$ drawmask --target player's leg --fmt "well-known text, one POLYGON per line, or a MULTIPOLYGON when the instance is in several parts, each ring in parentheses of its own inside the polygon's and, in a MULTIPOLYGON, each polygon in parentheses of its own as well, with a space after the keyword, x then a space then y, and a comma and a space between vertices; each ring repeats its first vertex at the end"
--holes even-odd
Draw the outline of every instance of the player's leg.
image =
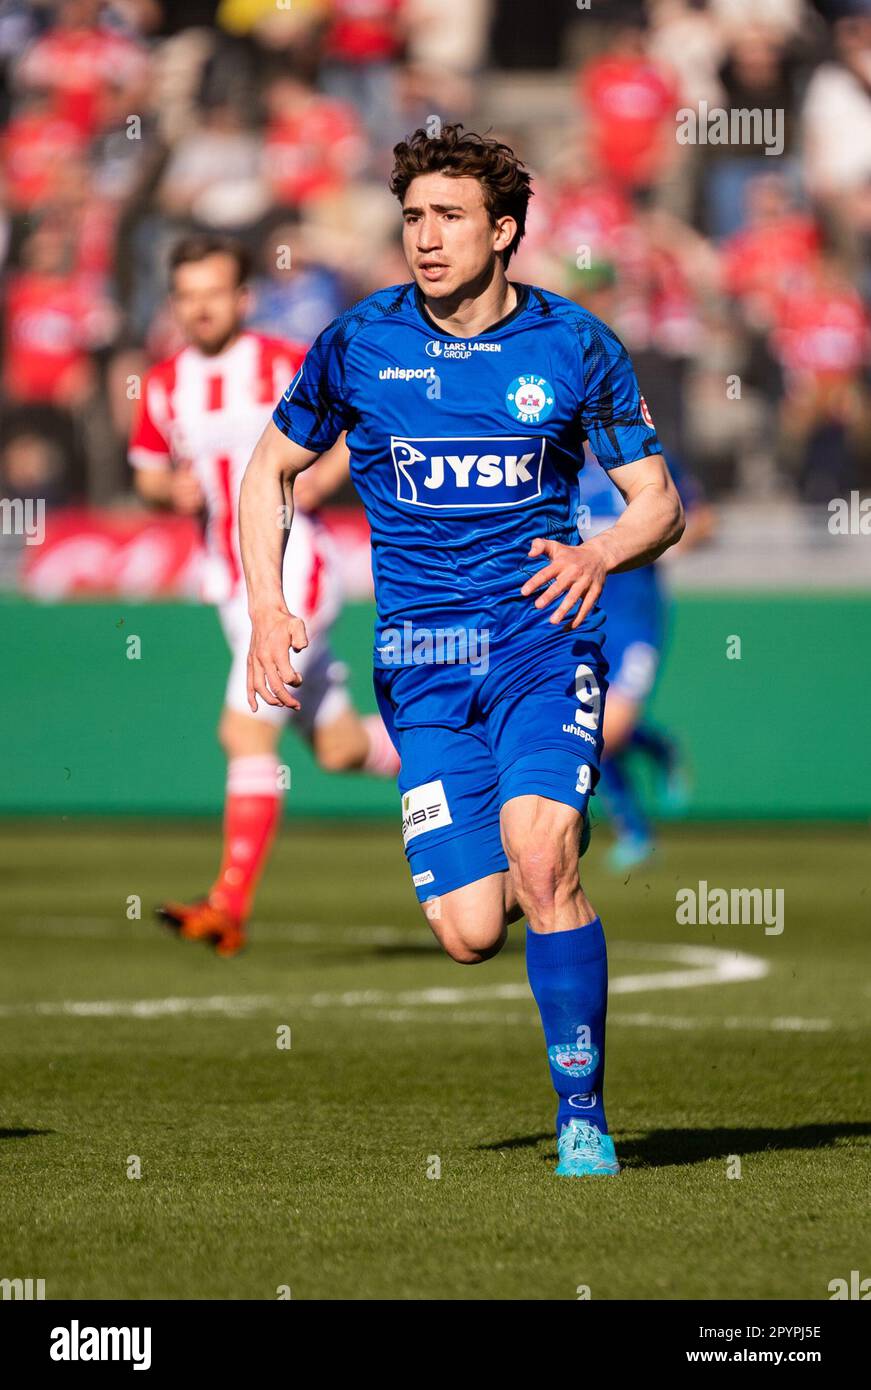
POLYGON ((304 680, 299 692, 301 708, 291 719, 290 727, 309 742, 320 766, 327 772, 364 771, 376 776, 396 777, 399 771, 399 757, 379 713, 362 717, 354 707, 347 685, 348 667, 333 655, 326 633, 316 631, 306 649, 295 658, 295 664, 304 680))
POLYGON ((399 759, 379 714, 361 715, 349 702, 346 707, 336 712, 333 716, 316 722, 312 734, 312 747, 319 764, 325 771, 364 771, 372 775, 389 778, 396 777, 399 771, 399 759))
POLYGON ((425 898, 421 905, 432 930, 445 952, 455 961, 462 964, 479 964, 497 954, 507 939, 507 925, 523 916, 523 911, 517 901, 511 876, 508 872, 498 871, 442 895, 425 898))
POLYGON ((612 867, 621 871, 644 861, 654 851, 653 831, 632 774, 629 751, 633 735, 655 679, 659 655, 657 647, 651 642, 638 640, 621 645, 613 660, 611 684, 604 716, 604 749, 601 764, 600 790, 616 831, 616 842, 609 857, 612 867))
POLYGON ((678 743, 670 735, 644 720, 642 714, 641 721, 633 728, 628 745, 632 751, 640 753, 652 762, 656 772, 659 806, 672 812, 685 810, 689 800, 689 783, 678 743))
POLYGON ((305 659, 304 683, 300 695, 302 708, 291 726, 308 739, 320 766, 327 771, 364 771, 377 776, 396 777, 399 769, 398 756, 379 714, 361 715, 354 706, 347 687, 348 668, 332 654, 328 635, 342 607, 343 595, 335 546, 323 528, 303 512, 294 516, 291 541, 286 550, 283 571, 283 589, 290 611, 305 618, 310 646, 303 655, 305 659))
POLYGON ((231 653, 231 666, 217 735, 227 760, 221 858, 216 877, 204 899, 191 904, 168 902, 159 909, 161 919, 186 939, 201 940, 213 945, 219 954, 230 957, 238 952, 246 943, 245 924, 281 818, 284 790, 277 753, 278 742, 287 712, 261 703, 255 716, 247 705, 246 675, 250 625, 244 599, 238 595, 218 610, 231 653))
POLYGON ((475 727, 468 673, 445 667, 434 684, 431 669, 415 667, 375 671, 375 691, 384 724, 402 760, 399 781, 403 839, 412 879, 424 916, 445 951, 460 964, 477 964, 495 955, 504 943, 507 924, 519 915, 501 839, 497 791, 497 770, 483 732, 475 727))
POLYGON ((558 1174, 571 1176, 608 1175, 619 1171, 606 1119, 603 1095, 607 998, 607 956, 603 927, 580 883, 578 869, 583 831, 602 746, 602 720, 607 668, 598 638, 569 637, 537 651, 535 663, 520 653, 487 676, 488 731, 498 764, 501 834, 516 898, 527 916, 527 972, 544 1031, 552 1082, 557 1095, 558 1174))
POLYGON ((240 924, 244 924, 251 912, 257 886, 271 850, 281 817, 284 788, 281 779, 277 752, 282 723, 227 705, 223 710, 219 726, 219 739, 227 760, 227 777, 224 814, 222 859, 217 876, 209 892, 209 903, 227 912, 240 924))
POLYGON ((578 866, 583 814, 577 807, 536 795, 519 795, 502 806, 503 837, 515 892, 527 919, 527 974, 541 1017, 553 1085, 558 1099, 556 1124, 560 1158, 557 1173, 568 1176, 611 1175, 619 1171, 607 1123, 604 1104, 605 1033, 607 1006, 607 954, 603 926, 580 885, 578 866))

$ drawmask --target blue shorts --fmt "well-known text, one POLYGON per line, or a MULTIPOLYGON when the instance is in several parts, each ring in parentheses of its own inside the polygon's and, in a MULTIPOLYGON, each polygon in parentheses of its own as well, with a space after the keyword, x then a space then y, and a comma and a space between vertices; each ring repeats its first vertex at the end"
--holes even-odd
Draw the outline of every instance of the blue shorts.
POLYGON ((653 583, 653 574, 640 570, 609 576, 600 602, 605 612, 605 649, 609 666, 610 690, 638 703, 643 703, 651 693, 656 679, 663 643, 665 620, 665 606, 659 587, 653 583))
POLYGON ((602 632, 583 634, 554 630, 554 638, 519 652, 516 647, 491 659, 484 673, 467 664, 429 664, 382 667, 375 670, 375 691, 382 717, 402 762, 399 781, 405 849, 418 897, 422 902, 508 868, 500 831, 500 808, 516 796, 535 794, 572 806, 584 815, 597 781, 602 745, 602 719, 608 667, 602 651, 602 632))

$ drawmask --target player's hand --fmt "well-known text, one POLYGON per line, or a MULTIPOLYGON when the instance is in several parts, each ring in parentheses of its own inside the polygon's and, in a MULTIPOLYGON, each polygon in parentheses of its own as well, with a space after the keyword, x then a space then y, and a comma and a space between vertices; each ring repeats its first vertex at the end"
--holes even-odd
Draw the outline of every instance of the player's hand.
POLYGON ((201 484, 193 469, 189 465, 173 468, 170 485, 170 497, 173 510, 183 515, 194 515, 201 511, 205 504, 205 495, 201 484))
POLYGON ((249 705, 253 713, 257 714, 257 696, 272 706, 300 710, 300 703, 286 687, 299 687, 303 681, 290 662, 290 649, 298 652, 309 646, 304 621, 292 615, 285 610, 271 610, 252 617, 252 635, 247 664, 247 691, 249 705))
POLYGON ((580 601, 581 606, 570 624, 572 630, 581 625, 600 596, 609 572, 603 552, 593 540, 577 546, 566 545, 551 539, 538 537, 533 541, 527 557, 546 556, 551 563, 545 565, 521 587, 521 595, 528 596, 543 588, 534 605, 538 610, 547 607, 557 598, 561 598, 561 602, 550 618, 551 625, 560 623, 580 601))

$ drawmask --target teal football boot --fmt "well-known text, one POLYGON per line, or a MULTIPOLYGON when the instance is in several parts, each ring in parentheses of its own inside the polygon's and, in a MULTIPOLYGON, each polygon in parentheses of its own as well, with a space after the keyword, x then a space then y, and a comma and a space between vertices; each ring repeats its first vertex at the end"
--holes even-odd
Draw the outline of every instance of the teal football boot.
POLYGON ((597 1126, 581 1118, 574 1118, 565 1125, 558 1140, 559 1161, 554 1174, 561 1176, 594 1176, 617 1175, 620 1170, 611 1136, 601 1133, 597 1126))

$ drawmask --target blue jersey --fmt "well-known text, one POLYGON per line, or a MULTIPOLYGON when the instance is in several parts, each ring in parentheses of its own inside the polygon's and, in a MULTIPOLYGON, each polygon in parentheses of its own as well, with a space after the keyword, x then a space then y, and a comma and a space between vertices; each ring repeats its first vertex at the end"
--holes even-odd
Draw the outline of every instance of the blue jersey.
MULTIPOLYGON (((486 628, 500 644, 525 632, 544 637, 546 618, 518 590, 547 558, 526 559, 530 543, 538 535, 577 545, 577 486, 586 440, 606 470, 661 451, 625 348, 602 322, 568 299, 532 286, 518 285, 515 310, 481 334, 457 340, 435 326, 414 283, 379 290, 332 322, 317 339, 275 410, 274 422, 287 437, 306 449, 323 452, 347 429, 352 477, 369 519, 378 620, 382 631, 405 623, 486 628)), ((583 630, 595 630, 602 618, 594 611, 583 630)))

